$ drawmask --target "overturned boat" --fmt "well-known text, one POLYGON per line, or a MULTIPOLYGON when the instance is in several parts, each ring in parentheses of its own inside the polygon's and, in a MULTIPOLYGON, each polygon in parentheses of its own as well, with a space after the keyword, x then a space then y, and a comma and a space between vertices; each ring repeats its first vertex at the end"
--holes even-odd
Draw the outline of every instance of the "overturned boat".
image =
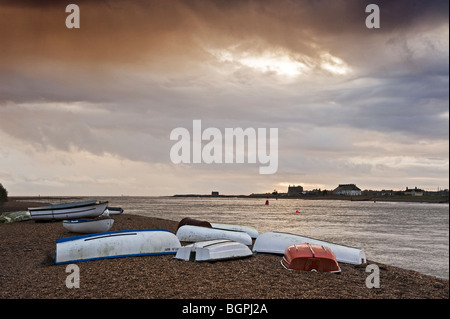
POLYGON ((105 210, 109 202, 99 202, 95 200, 87 201, 67 203, 52 205, 38 207, 28 208, 30 214, 32 219, 36 221, 55 220, 75 219, 84 218, 93 218, 97 217, 102 214, 105 210))
POLYGON ((174 234, 167 230, 161 229, 143 229, 139 230, 126 230, 78 236, 58 239, 56 243, 55 264, 59 264, 70 263, 101 259, 152 255, 175 254, 181 245, 178 239, 174 234))
POLYGON ((252 245, 252 240, 250 236, 245 232, 226 230, 210 228, 198 226, 188 225, 182 225, 177 231, 176 235, 180 241, 189 242, 195 242, 212 240, 221 239, 226 239, 236 241, 245 245, 252 245))
POLYGON ((286 233, 274 232, 269 232, 259 235, 255 242, 253 248, 253 252, 260 253, 285 254, 286 248, 292 245, 308 243, 323 246, 329 247, 334 253, 338 262, 340 262, 358 265, 363 264, 367 262, 365 253, 359 248, 341 245, 303 236, 286 233))
POLYGON ((211 223, 205 220, 200 220, 188 217, 184 217, 178 224, 177 229, 178 229, 182 226, 186 225, 199 226, 209 228, 213 228, 223 230, 236 231, 245 232, 249 234, 251 238, 256 239, 259 234, 257 230, 254 227, 242 225, 238 225, 218 223, 211 223))
POLYGON ((110 230, 114 222, 114 218, 107 218, 85 219, 63 220, 63 227, 69 231, 75 233, 79 233, 88 234, 106 232, 110 230))
POLYGON ((179 248, 174 258, 187 261, 213 261, 234 259, 248 257, 252 256, 253 254, 249 247, 239 242, 228 240, 213 240, 209 241, 202 241, 179 248))
POLYGON ((285 268, 290 270, 309 271, 328 272, 339 273, 341 270, 336 259, 335 255, 329 247, 306 243, 305 244, 291 245, 286 250, 281 263, 285 268))

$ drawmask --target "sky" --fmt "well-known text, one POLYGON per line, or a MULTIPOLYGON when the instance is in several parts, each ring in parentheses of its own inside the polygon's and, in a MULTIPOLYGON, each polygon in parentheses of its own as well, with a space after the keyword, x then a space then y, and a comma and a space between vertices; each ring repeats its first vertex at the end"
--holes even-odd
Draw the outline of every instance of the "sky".
MULTIPOLYGON (((428 190, 449 188, 449 4, 447 0, 416 1, 410 0, 248 0, 71 1, 79 6, 80 28, 67 28, 66 19, 72 12, 66 12, 67 1, 0 1, 0 181, 12 196, 117 196, 121 195, 152 196, 195 193, 246 194, 277 191, 286 192, 289 185, 301 185, 306 190, 335 188, 340 184, 354 183, 362 189, 401 189, 417 187, 428 190), (190 133, 192 153, 194 149, 194 120, 201 120, 201 129, 213 128, 224 136, 227 128, 277 129, 277 170, 272 174, 260 174, 261 161, 238 163, 208 163, 203 159, 198 163, 175 163, 169 154, 179 140, 170 139, 173 129, 183 128, 190 133), (367 28, 367 4, 379 6, 380 28, 367 28)), ((216 139, 218 152, 224 142, 216 139)), ((276 142, 267 136, 266 146, 276 142)), ((210 140, 204 139, 200 148, 207 146, 210 140)))

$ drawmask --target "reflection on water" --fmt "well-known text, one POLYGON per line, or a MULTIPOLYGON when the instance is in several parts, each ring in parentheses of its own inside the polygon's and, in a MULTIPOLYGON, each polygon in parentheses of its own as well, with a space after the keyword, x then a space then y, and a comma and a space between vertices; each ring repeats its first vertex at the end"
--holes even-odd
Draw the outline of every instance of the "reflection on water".
POLYGON ((111 197, 99 199, 109 201, 111 206, 121 206, 126 213, 163 218, 178 221, 185 217, 207 220, 211 222, 249 225, 254 227, 261 233, 269 231, 287 232, 312 237, 323 240, 361 248, 366 252, 367 259, 449 279, 449 204, 406 203, 321 200, 281 199, 271 199, 269 205, 264 205, 266 199, 230 198, 192 198, 170 197, 111 197))

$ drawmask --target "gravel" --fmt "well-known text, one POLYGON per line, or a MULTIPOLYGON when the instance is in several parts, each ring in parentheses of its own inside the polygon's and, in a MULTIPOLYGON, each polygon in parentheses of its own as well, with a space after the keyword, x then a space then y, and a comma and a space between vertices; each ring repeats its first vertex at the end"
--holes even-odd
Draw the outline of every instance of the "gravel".
MULTIPOLYGON (((150 298, 155 299, 296 299, 428 299, 449 299, 449 281, 413 271, 369 261, 368 264, 378 264, 380 271, 380 288, 366 288, 366 279, 369 274, 364 267, 340 263, 342 274, 289 271, 280 265, 281 256, 257 254, 249 258, 211 263, 188 262, 174 259, 172 255, 117 258, 82 262, 78 263, 80 278, 80 288, 68 288, 65 283, 69 275, 66 271, 67 265, 55 265, 53 261, 57 238, 76 236, 63 228, 61 222, 37 222, 30 220, 20 222, 0 224, 0 261, 0 299, 19 298, 44 299, 90 299, 94 298, 107 299, 113 298, 130 299, 150 298)), ((176 232, 178 221, 125 214, 113 216, 115 220, 112 230, 160 228, 176 232)), ((8 202, 0 206, 0 213, 8 211, 21 210, 25 207, 39 206, 43 203, 8 202)))

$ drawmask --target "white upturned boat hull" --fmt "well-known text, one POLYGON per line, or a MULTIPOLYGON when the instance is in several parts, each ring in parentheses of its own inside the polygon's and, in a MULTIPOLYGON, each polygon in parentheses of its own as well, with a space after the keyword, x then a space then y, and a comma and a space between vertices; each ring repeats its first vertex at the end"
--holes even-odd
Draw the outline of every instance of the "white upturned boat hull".
POLYGON ((167 230, 161 229, 143 229, 139 230, 130 230, 118 231, 57 239, 56 245, 55 264, 71 263, 92 260, 111 258, 152 255, 175 254, 181 245, 178 239, 174 234, 167 230))
POLYGON ((244 232, 224 230, 204 227, 188 225, 183 225, 177 231, 176 235, 180 241, 191 242, 195 242, 212 240, 221 239, 226 239, 236 241, 245 245, 252 245, 252 239, 248 234, 244 232))
POLYGON ((250 226, 240 225, 223 224, 217 223, 211 223, 212 228, 219 229, 245 232, 250 235, 251 238, 256 239, 259 235, 258 231, 254 228, 250 226))
POLYGON ((285 252, 287 247, 297 244, 302 244, 306 243, 329 247, 334 253, 338 262, 340 262, 359 265, 367 262, 365 253, 361 249, 327 242, 307 237, 292 234, 275 232, 269 232, 259 235, 254 244, 253 248, 253 252, 260 253, 270 253, 283 255, 285 252))
POLYGON ((97 219, 87 219, 65 220, 63 222, 63 227, 71 232, 78 233, 88 234, 106 232, 110 230, 114 222, 114 218, 101 218, 97 219))
POLYGON ((179 248, 175 257, 177 259, 188 261, 213 261, 234 259, 252 256, 253 254, 249 247, 241 243, 233 241, 219 239, 221 240, 204 241, 195 243, 179 248))
POLYGON ((39 207, 30 208, 28 209, 32 219, 37 221, 50 220, 80 219, 83 218, 94 218, 100 216, 105 210, 109 202, 99 202, 92 200, 93 201, 78 202, 61 204, 39 207))

